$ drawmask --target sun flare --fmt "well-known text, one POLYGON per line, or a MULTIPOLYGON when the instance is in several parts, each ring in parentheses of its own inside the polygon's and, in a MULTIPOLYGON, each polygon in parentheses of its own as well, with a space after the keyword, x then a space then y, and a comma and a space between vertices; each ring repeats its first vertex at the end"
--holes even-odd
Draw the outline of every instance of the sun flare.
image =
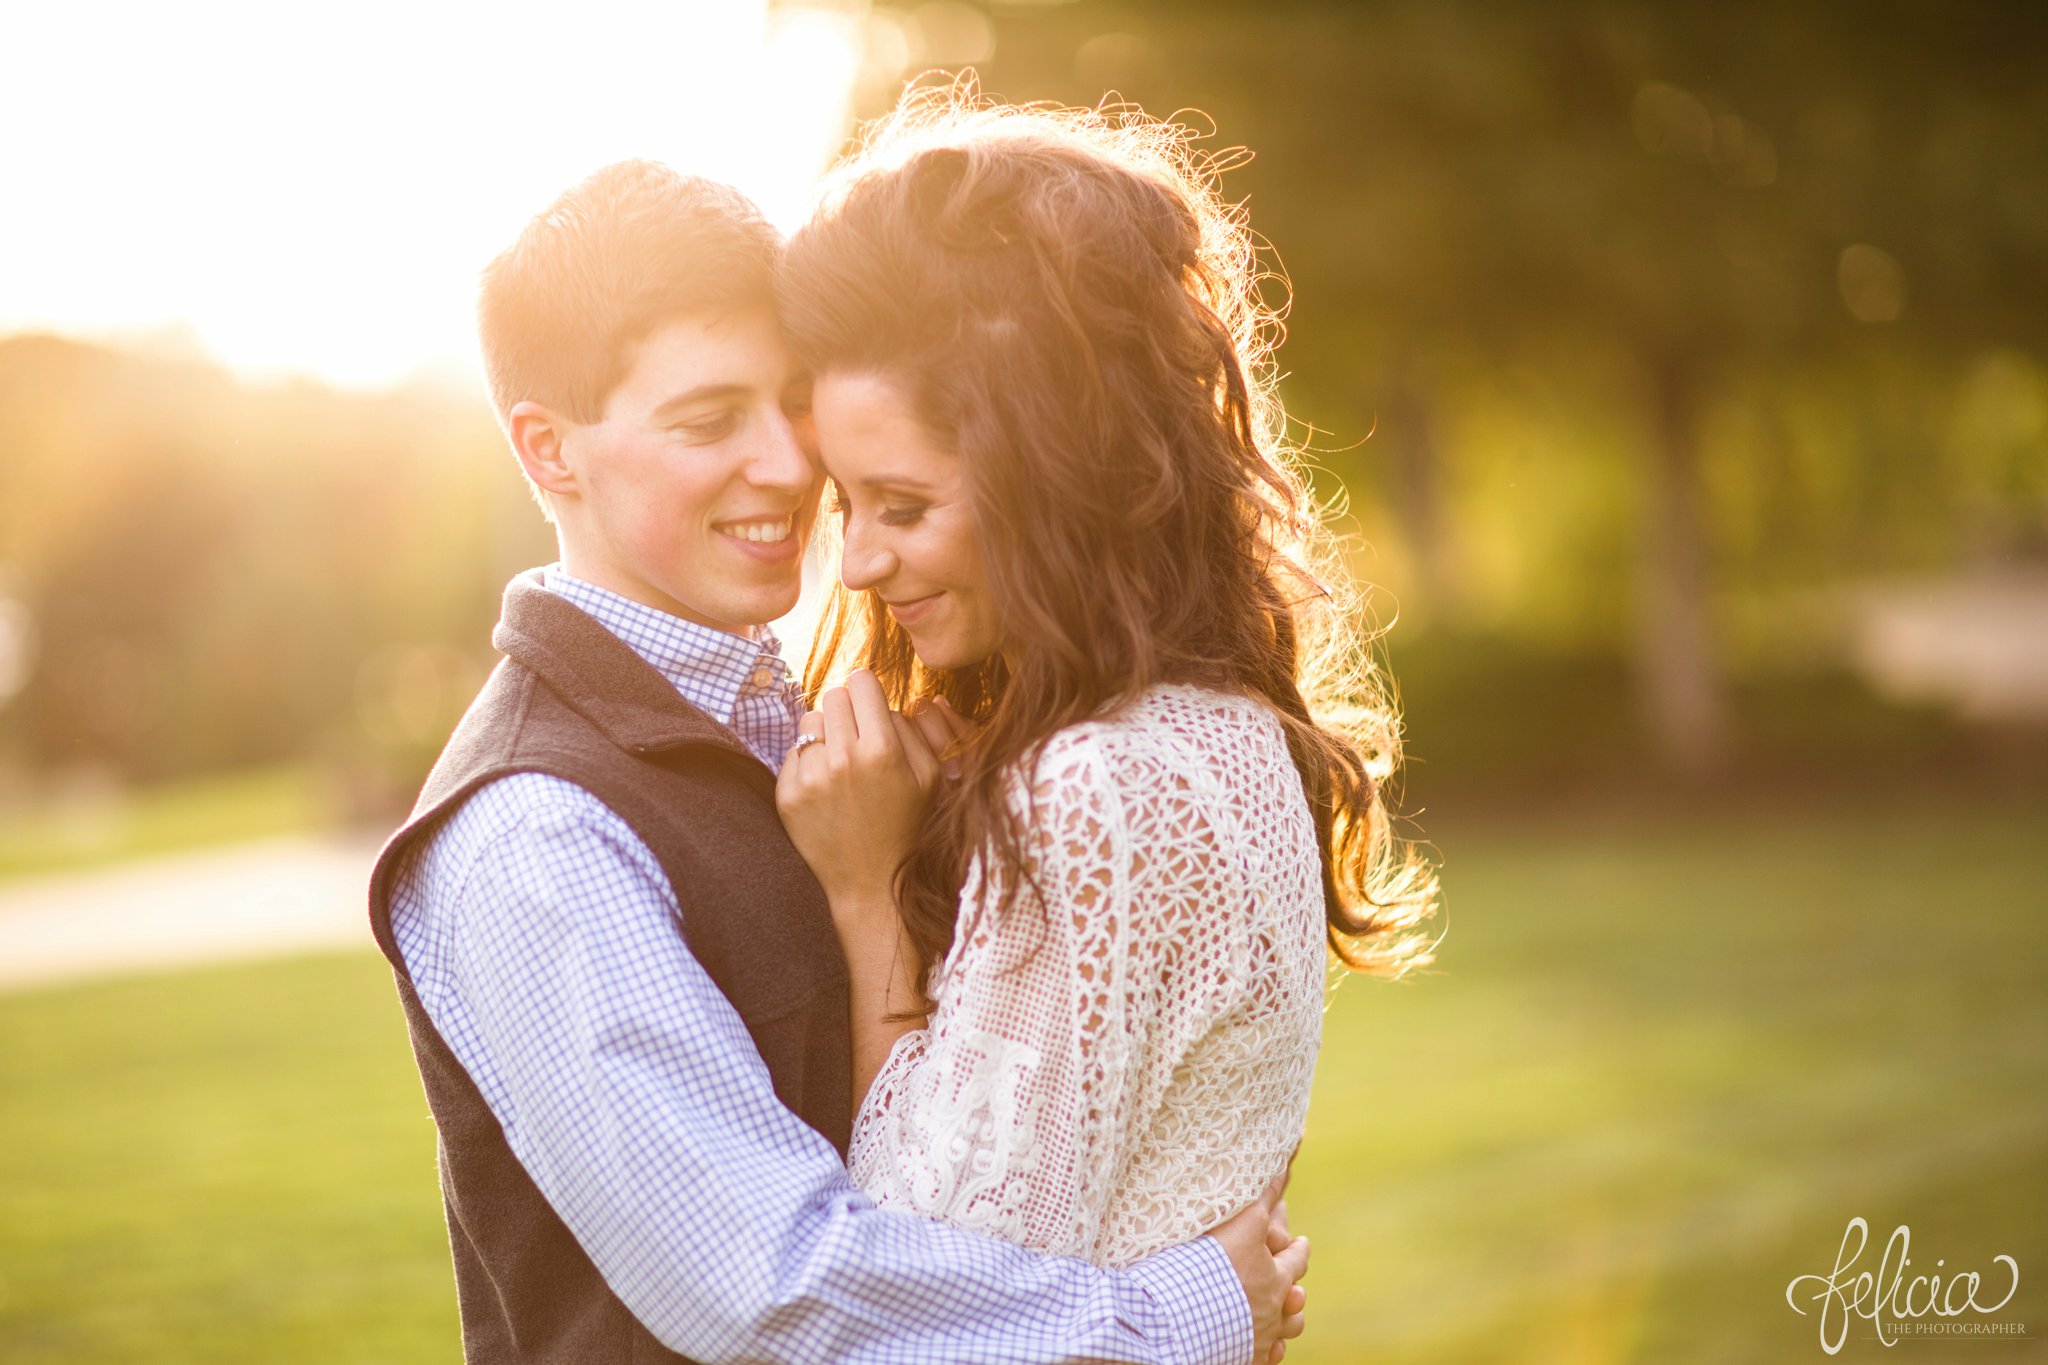
POLYGON ((857 19, 832 10, 767 10, 764 0, 592 3, 568 12, 538 5, 450 6, 374 0, 326 11, 218 0, 189 6, 49 5, 9 15, 10 79, 0 86, 0 173, 11 207, 0 219, 0 331, 47 329, 86 335, 185 341, 249 374, 305 373, 352 387, 387 384, 421 372, 473 370, 472 307, 476 272, 554 193, 605 162, 641 155, 737 184, 786 228, 801 218, 814 178, 840 142, 859 58, 857 19))

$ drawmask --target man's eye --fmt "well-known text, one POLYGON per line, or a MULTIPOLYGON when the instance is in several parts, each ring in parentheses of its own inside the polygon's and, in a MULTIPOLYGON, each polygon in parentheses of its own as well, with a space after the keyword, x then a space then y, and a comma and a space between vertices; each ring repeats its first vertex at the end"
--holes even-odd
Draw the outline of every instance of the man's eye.
POLYGON ((679 423, 675 429, 687 439, 694 441, 715 441, 731 434, 737 423, 737 414, 727 411, 712 416, 679 423))

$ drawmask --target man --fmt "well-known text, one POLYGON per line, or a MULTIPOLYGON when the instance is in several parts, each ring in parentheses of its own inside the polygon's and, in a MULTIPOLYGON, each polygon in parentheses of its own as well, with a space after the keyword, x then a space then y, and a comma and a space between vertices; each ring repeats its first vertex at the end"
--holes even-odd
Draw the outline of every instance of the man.
POLYGON ((494 403, 514 451, 557 532, 560 563, 513 580, 494 642, 507 656, 460 725, 372 877, 371 922, 394 970, 440 1141, 441 1169, 467 1357, 472 1361, 729 1360, 1251 1362, 1296 1334, 1305 1243, 1288 1244, 1272 1203, 1256 1204, 1214 1234, 1114 1273, 874 1207, 848 1184, 842 1163, 851 1112, 846 973, 822 894, 780 829, 773 774, 794 738, 801 706, 766 624, 793 606, 820 482, 801 440, 803 389, 780 343, 769 293, 778 237, 738 193, 640 162, 603 170, 561 196, 485 274, 479 322, 494 403))

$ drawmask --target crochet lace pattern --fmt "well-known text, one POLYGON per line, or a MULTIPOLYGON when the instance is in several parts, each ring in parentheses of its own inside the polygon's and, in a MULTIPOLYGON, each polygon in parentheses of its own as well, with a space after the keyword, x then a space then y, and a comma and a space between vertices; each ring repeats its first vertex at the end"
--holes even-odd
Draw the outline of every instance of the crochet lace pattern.
POLYGON ((929 1025, 899 1038, 857 1115, 849 1161, 854 1180, 878 1203, 975 1229, 1036 1249, 1117 1267, 1199 1235, 1248 1204, 1286 1163, 1302 1135, 1321 1025, 1326 965, 1321 867, 1311 815, 1279 722, 1258 700, 1197 687, 1161 684, 1121 710, 1057 732, 1042 748, 1028 780, 1013 773, 1007 799, 1024 820, 1026 862, 1014 888, 977 858, 965 883, 955 943, 934 974, 929 1025))

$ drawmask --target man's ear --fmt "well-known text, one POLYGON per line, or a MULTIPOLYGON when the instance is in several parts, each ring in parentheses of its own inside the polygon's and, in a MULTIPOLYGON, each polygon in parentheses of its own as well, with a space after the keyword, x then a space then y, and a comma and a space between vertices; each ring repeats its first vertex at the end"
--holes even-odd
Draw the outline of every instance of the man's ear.
POLYGON ((521 400, 509 410, 506 424, 509 441, 526 475, 536 487, 551 495, 575 494, 578 490, 574 473, 565 457, 564 448, 567 424, 548 407, 530 400, 521 400))

